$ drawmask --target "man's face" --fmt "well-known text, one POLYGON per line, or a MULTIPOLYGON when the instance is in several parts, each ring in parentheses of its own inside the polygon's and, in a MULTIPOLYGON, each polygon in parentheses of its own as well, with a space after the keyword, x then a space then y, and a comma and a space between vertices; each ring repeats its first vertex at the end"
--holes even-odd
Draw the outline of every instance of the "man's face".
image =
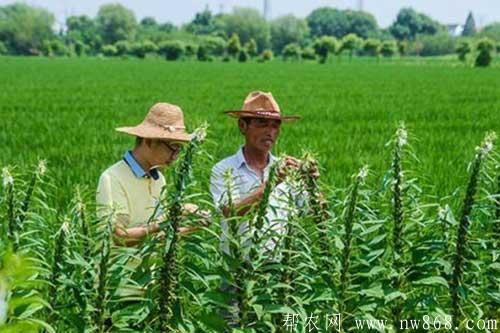
POLYGON ((166 140, 151 140, 145 142, 148 148, 149 164, 153 167, 163 167, 169 165, 174 161, 175 161, 182 146, 180 143, 166 140))
POLYGON ((280 132, 281 120, 272 119, 256 118, 247 118, 239 121, 240 131, 244 134, 246 139, 246 143, 257 149, 262 151, 269 152, 277 141, 280 132))

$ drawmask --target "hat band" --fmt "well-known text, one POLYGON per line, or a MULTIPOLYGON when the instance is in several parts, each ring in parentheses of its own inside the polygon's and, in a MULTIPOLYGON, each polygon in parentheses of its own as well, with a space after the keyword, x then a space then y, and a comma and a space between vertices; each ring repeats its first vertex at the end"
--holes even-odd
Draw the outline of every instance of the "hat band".
POLYGON ((159 127, 172 133, 176 132, 180 130, 184 132, 186 128, 183 126, 165 125, 149 121, 148 122, 148 123, 157 127, 159 127))
POLYGON ((277 116, 275 115, 279 116, 280 114, 279 112, 273 111, 250 111, 253 112, 258 115, 263 116, 277 116))

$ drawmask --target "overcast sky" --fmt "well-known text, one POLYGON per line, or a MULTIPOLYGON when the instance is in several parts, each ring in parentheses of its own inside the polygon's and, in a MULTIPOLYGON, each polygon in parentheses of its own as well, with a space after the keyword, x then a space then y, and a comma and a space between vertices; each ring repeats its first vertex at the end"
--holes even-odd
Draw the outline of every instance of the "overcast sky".
MULTIPOLYGON (((263 0, 182 0, 175 1, 171 0, 82 0, 78 1, 64 0, 27 0, 26 3, 46 8, 55 14, 59 22, 64 22, 65 16, 86 14, 93 17, 97 12, 100 5, 112 2, 118 2, 133 10, 138 19, 148 16, 153 16, 160 22, 170 21, 178 25, 190 21, 196 12, 203 10, 207 4, 213 12, 230 12, 233 6, 252 7, 263 10, 263 0)), ((429 15, 444 24, 463 23, 469 11, 472 11, 479 27, 494 21, 500 21, 500 0, 362 0, 364 10, 370 12, 375 16, 380 26, 385 27, 391 24, 400 8, 410 6, 429 15)), ((271 4, 271 18, 291 13, 300 17, 305 17, 315 8, 323 6, 329 6, 342 9, 349 8, 358 8, 360 0, 269 0, 271 4)), ((0 5, 16 2, 9 0, 0 0, 0 5)))

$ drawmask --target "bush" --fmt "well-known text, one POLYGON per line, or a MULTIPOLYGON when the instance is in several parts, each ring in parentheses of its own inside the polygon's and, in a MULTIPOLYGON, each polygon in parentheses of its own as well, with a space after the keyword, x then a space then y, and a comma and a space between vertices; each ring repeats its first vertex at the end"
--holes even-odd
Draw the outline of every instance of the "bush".
POLYGON ((104 55, 109 57, 117 55, 118 53, 117 49, 114 45, 108 44, 109 45, 104 45, 101 49, 101 50, 104 55))
POLYGON ((339 48, 339 44, 336 38, 331 36, 322 36, 322 37, 315 40, 313 47, 316 53, 319 57, 321 63, 325 63, 330 53, 335 53, 339 48))
POLYGON ((301 49, 299 45, 296 43, 291 43, 287 45, 286 45, 282 51, 283 59, 286 60, 290 59, 295 60, 300 60, 301 53, 301 49))
POLYGON ((488 38, 482 38, 478 43, 476 48, 478 52, 478 54, 475 61, 475 66, 478 67, 486 67, 490 65, 492 60, 492 52, 494 49, 494 45, 493 41, 488 38))
POLYGON ((229 40, 227 46, 227 51, 230 56, 234 57, 239 54, 241 47, 239 36, 235 33, 234 32, 232 36, 229 40))
POLYGON ((206 51, 208 55, 215 56, 222 56, 225 54, 227 45, 226 41, 224 39, 220 37, 211 36, 207 36, 202 39, 202 40, 200 44, 204 46, 206 51))
POLYGON ((264 62, 269 61, 273 59, 274 55, 272 51, 273 50, 267 49, 263 51, 261 55, 261 60, 264 62))
POLYGON ((381 43, 379 40, 370 38, 365 41, 363 47, 363 53, 364 55, 373 56, 378 56, 380 53, 381 43))
POLYGON ((56 39, 57 40, 52 40, 50 43, 51 51, 52 49, 52 54, 56 56, 67 56, 69 53, 68 49, 65 44, 61 41, 56 39))
POLYGON ((0 43, 0 55, 4 55, 7 54, 8 51, 5 45, 1 40, 0 43))
POLYGON ((185 45, 185 56, 190 58, 197 55, 198 47, 198 45, 190 43, 189 43, 185 45))
POLYGON ((84 43, 81 41, 77 40, 74 45, 74 48, 76 55, 80 57, 81 56, 85 55, 88 49, 88 46, 84 43))
POLYGON ((440 33, 442 34, 422 36, 420 40, 422 43, 422 50, 420 54, 423 56, 432 56, 443 55, 454 54, 456 49, 455 44, 455 40, 450 36, 446 33, 440 33))
POLYGON ((472 51, 472 47, 469 41, 461 41, 458 46, 457 45, 456 51, 458 55, 459 60, 465 62, 466 60, 467 54, 468 54, 472 51))
POLYGON ((211 61, 213 60, 211 56, 208 55, 207 51, 205 46, 201 45, 198 47, 197 54, 197 60, 202 61, 211 61))
POLYGON ((139 42, 132 44, 130 49, 130 53, 135 56, 142 59, 145 58, 146 55, 150 53, 154 53, 158 52, 158 47, 154 42, 147 40, 145 41, 139 42))
POLYGON ((131 52, 132 48, 131 44, 127 41, 123 40, 115 43, 114 45, 116 49, 117 50, 116 55, 121 56, 125 55, 131 52))
POLYGON ((391 57, 395 55, 396 54, 397 46, 396 42, 393 40, 388 40, 383 42, 380 48, 380 53, 385 57, 391 57))
POLYGON ((316 55, 315 50, 311 47, 307 47, 302 50, 302 54, 301 55, 303 59, 310 60, 316 60, 316 55))
POLYGON ((241 62, 246 62, 248 60, 249 56, 246 50, 242 49, 241 49, 238 55, 238 61, 241 62))
POLYGON ((185 50, 184 45, 182 42, 178 41, 165 41, 159 44, 159 51, 166 59, 170 61, 177 60, 183 55, 185 50))

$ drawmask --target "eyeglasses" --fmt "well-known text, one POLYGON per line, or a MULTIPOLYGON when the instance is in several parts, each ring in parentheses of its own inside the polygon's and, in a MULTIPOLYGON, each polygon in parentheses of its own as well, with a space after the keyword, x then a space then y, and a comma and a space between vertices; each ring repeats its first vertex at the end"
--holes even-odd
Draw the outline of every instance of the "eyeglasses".
POLYGON ((182 149, 182 145, 174 143, 172 143, 165 141, 159 141, 163 144, 169 148, 172 152, 172 153, 176 154, 177 153, 182 149))

